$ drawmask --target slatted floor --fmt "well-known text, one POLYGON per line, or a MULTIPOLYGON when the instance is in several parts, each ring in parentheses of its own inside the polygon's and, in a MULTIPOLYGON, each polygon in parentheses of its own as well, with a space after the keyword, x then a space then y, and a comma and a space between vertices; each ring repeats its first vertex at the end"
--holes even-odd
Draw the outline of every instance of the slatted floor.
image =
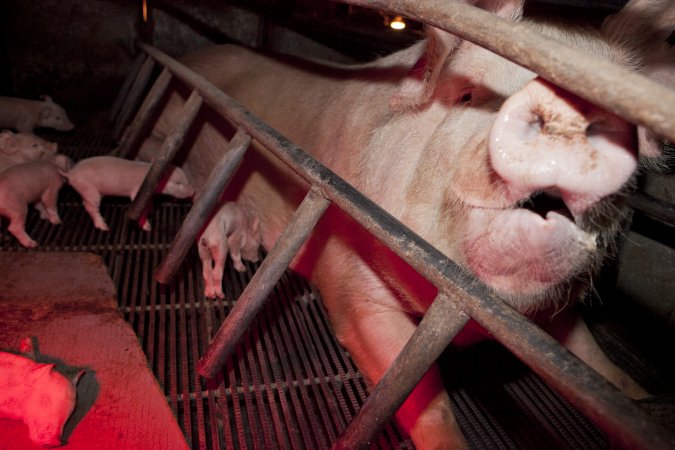
MULTIPOLYGON (((364 379, 332 334, 317 291, 289 272, 276 287, 269 302, 248 331, 217 380, 207 381, 196 375, 195 365, 205 346, 258 266, 247 263, 247 273, 235 272, 228 260, 224 279, 225 301, 204 299, 200 260, 192 249, 171 286, 160 286, 151 277, 189 208, 189 204, 160 197, 155 203, 152 231, 146 234, 124 217, 128 202, 123 199, 106 199, 101 210, 112 231, 96 231, 73 190, 66 186, 61 192, 59 205, 63 224, 55 227, 30 212, 27 228, 30 235, 42 245, 34 251, 88 251, 102 255, 118 289, 119 309, 137 334, 142 348, 192 449, 328 449, 367 397, 368 388, 364 379)), ((461 428, 473 448, 548 449, 608 448, 605 436, 500 346, 491 342, 463 352, 450 351, 441 362, 461 428)), ((106 134, 89 131, 59 138, 62 152, 75 159, 109 152, 115 144, 106 134)), ((393 425, 387 427, 374 448, 414 448, 393 425)), ((25 251, 6 230, 7 222, 3 219, 0 251, 25 251)))

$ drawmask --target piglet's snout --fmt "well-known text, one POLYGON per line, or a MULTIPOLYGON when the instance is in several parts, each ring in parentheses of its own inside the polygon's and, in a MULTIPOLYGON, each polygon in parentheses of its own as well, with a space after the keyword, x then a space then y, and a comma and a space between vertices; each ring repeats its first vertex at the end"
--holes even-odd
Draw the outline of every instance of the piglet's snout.
POLYGON ((489 142, 490 157, 493 168, 506 184, 508 198, 514 202, 524 199, 535 192, 542 191, 561 197, 572 214, 577 216, 604 197, 618 191, 631 176, 636 167, 635 134, 634 128, 622 119, 537 77, 505 102, 499 112, 491 131, 489 142))

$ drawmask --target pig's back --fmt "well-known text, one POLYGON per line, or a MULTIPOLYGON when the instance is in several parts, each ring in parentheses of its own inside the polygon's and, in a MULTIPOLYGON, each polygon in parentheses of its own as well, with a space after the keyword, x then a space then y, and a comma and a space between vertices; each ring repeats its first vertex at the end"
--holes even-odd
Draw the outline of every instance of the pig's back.
POLYGON ((55 165, 48 161, 33 161, 14 165, 0 171, 0 190, 12 192, 23 197, 26 201, 30 203, 38 200, 44 191, 51 186, 60 185, 64 182, 55 165))
MULTIPOLYGON (((92 185, 97 187, 101 191, 107 192, 116 190, 122 186, 136 186, 140 184, 144 178, 149 168, 149 164, 144 162, 127 160, 119 158, 106 156, 99 156, 84 159, 78 162, 67 174, 69 183, 75 186, 80 185, 92 185)), ((115 192, 108 192, 111 195, 115 192)))
POLYGON ((340 151, 335 145, 344 142, 345 127, 349 127, 349 149, 355 142, 364 143, 379 117, 388 112, 388 99, 403 72, 383 71, 378 67, 367 65, 341 65, 305 60, 284 55, 263 54, 243 47, 232 45, 223 45, 203 49, 185 56, 182 62, 239 102, 247 109, 297 144, 330 166, 330 155, 340 151))

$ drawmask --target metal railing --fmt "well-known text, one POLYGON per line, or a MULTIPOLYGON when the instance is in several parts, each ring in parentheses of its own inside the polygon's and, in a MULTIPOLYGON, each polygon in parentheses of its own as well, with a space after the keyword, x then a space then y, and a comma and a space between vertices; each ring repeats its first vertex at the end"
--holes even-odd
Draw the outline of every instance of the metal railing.
MULTIPOLYGON (((631 448, 666 448, 671 444, 668 434, 652 421, 643 410, 535 325, 489 291, 481 282, 470 277, 452 261, 294 144, 267 125, 205 79, 153 47, 141 45, 148 58, 139 71, 147 70, 147 60, 165 67, 121 139, 117 154, 125 157, 138 142, 143 126, 155 112, 172 75, 194 89, 183 109, 185 119, 177 123, 166 140, 129 212, 131 219, 139 218, 203 100, 239 130, 199 193, 191 210, 162 262, 155 272, 155 279, 163 284, 170 281, 208 218, 228 180, 240 162, 252 138, 264 146, 308 183, 310 189, 288 226, 266 258, 213 339, 199 363, 198 372, 207 377, 213 377, 230 354, 234 346, 261 307, 270 291, 330 204, 337 205, 438 288, 439 293, 410 340, 333 447, 349 449, 368 447, 378 431, 395 412, 423 375, 471 317, 481 324, 499 341, 611 435, 618 444, 631 448)), ((645 124, 671 138, 675 137, 674 114, 664 123, 659 114, 636 114, 602 93, 598 99, 592 86, 590 95, 559 73, 555 60, 543 65, 540 60, 549 58, 539 47, 527 59, 518 51, 511 55, 511 40, 525 32, 512 24, 469 6, 446 2, 434 7, 437 2, 351 1, 349 3, 382 8, 424 21, 473 40, 560 83, 564 87, 635 122, 645 124), (505 39, 509 42, 504 46, 489 43, 505 39), (472 36, 476 28, 480 36, 472 36)), ((670 103, 662 99, 675 97, 673 91, 657 86, 656 103, 670 103)), ((632 85, 653 88, 651 80, 630 73, 632 85)), ((139 75, 127 90, 131 93, 138 92, 145 76, 139 75)), ((568 59, 588 58, 581 53, 563 46, 568 59)), ((527 30, 527 39, 547 40, 527 30)), ((612 65, 612 73, 623 69, 612 65)), ((646 100, 649 108, 655 101, 646 100)))

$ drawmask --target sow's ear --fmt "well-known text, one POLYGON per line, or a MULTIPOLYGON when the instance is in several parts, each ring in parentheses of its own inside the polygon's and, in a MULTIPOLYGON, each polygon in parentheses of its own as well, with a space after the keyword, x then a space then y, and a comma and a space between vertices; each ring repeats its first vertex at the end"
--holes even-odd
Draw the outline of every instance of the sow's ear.
MULTIPOLYGON (((601 31, 607 36, 611 43, 626 49, 629 53, 629 57, 642 74, 670 88, 675 90, 675 3, 671 0, 630 0, 620 11, 606 20, 601 31)), ((663 151, 663 146, 666 141, 662 136, 642 126, 638 126, 638 140, 640 155, 647 158, 659 157, 663 151)))
MULTIPOLYGON (((438 28, 427 26, 425 46, 422 54, 407 75, 400 84, 399 91, 390 100, 391 109, 398 110, 423 106, 431 97, 435 89, 439 75, 448 57, 454 49, 458 47, 461 42, 461 38, 438 28)), ((501 17, 514 21, 518 20, 522 14, 523 0, 455 0, 464 3, 471 4, 480 8, 494 13, 501 17)))

